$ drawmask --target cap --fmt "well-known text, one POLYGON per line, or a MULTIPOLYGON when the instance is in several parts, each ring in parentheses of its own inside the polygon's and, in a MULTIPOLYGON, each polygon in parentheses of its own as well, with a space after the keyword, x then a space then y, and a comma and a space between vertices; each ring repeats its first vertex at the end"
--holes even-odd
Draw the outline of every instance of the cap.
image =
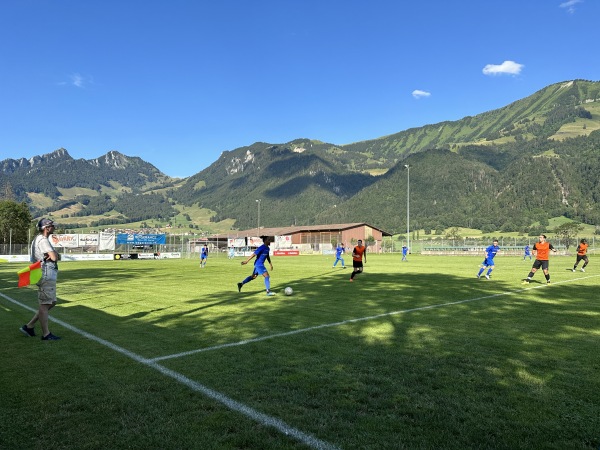
POLYGON ((45 218, 43 218, 38 222, 37 226, 39 230, 42 230, 44 228, 55 225, 53 221, 49 219, 45 218))

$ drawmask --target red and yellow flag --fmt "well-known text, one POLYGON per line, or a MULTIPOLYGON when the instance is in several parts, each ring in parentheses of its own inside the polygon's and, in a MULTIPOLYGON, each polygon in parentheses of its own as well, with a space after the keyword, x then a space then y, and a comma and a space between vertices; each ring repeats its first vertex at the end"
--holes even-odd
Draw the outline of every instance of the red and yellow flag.
POLYGON ((42 275, 41 265, 41 261, 38 261, 21 270, 17 272, 19 277, 18 284, 19 288, 27 286, 31 284, 35 284, 41 279, 42 275))

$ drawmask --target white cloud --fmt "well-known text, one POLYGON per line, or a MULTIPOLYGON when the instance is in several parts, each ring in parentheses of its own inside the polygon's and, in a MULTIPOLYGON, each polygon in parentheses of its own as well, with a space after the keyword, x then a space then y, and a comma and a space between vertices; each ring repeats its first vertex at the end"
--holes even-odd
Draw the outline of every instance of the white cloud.
POLYGON ((87 86, 93 84, 93 79, 89 76, 84 76, 78 73, 74 73, 68 76, 69 81, 63 81, 55 83, 59 86, 72 86, 83 89, 87 86))
POLYGON ((431 93, 426 91, 420 90, 414 90, 412 93, 413 97, 417 99, 424 98, 422 97, 427 97, 431 96, 431 93))
POLYGON ((71 83, 75 86, 79 88, 82 88, 84 85, 85 81, 83 77, 78 73, 77 73, 70 75, 71 81, 71 83))
POLYGON ((565 2, 564 2, 559 5, 559 7, 567 9, 568 12, 572 14, 575 12, 575 5, 584 1, 582 0, 569 0, 565 2))
POLYGON ((518 75, 521 71, 524 66, 523 64, 520 64, 513 61, 505 61, 499 65, 490 64, 486 65, 483 69, 483 74, 488 75, 499 75, 503 74, 518 75))

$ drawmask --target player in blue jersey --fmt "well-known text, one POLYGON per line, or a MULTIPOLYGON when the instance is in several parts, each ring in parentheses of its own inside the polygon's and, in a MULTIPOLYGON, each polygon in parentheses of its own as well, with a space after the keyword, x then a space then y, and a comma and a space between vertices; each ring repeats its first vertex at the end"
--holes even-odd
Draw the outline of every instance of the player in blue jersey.
POLYGON ((207 260, 208 252, 209 251, 206 243, 204 245, 201 250, 200 259, 200 268, 204 268, 206 264, 207 260))
POLYGON ((402 261, 407 261, 408 247, 405 245, 403 245, 402 250, 402 261))
POLYGON ((531 247, 527 244, 524 248, 524 258, 523 258, 525 261, 528 256, 531 261, 532 257, 532 254, 530 248, 531 247))
POLYGON ((496 255, 500 249, 498 245, 498 240, 494 240, 492 245, 488 246, 485 250, 485 258, 480 267, 480 269, 477 275, 477 278, 480 278, 485 269, 488 268, 485 278, 489 280, 492 272, 494 268, 494 262, 493 260, 496 255))
POLYGON ((243 285, 255 279, 259 275, 263 275, 267 296, 272 296, 276 294, 270 290, 270 276, 265 266, 265 261, 269 262, 270 269, 272 272, 273 268, 269 254, 270 252, 269 245, 273 242, 273 238, 269 236, 264 236, 260 238, 263 240, 263 244, 255 250, 249 258, 240 264, 245 265, 256 257, 253 273, 237 285, 240 292, 243 285))
POLYGON ((345 265, 344 260, 342 255, 345 253, 345 248, 343 243, 338 243, 336 249, 336 259, 333 265, 333 268, 335 268, 339 260, 340 263, 341 261, 341 265, 343 269, 346 269, 345 265))

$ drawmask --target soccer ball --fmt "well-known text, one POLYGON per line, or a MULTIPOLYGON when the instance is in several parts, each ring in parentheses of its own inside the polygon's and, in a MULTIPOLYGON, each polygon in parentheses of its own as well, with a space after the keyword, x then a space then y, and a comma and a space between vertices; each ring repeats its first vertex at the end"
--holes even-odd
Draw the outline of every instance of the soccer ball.
POLYGON ((286 287, 284 290, 285 295, 290 296, 293 294, 293 289, 290 287, 286 287))

